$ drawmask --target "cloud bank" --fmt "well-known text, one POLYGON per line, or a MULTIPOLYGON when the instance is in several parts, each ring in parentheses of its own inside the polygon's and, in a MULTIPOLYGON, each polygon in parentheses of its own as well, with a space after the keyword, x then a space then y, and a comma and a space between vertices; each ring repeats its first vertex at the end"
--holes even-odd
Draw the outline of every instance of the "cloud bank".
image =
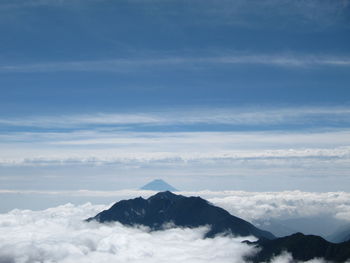
POLYGON ((82 220, 100 211, 102 207, 89 204, 81 206, 74 206, 70 204, 36 212, 26 210, 15 210, 9 213, 0 215, 0 262, 94 262, 196 262, 200 263, 211 262, 243 262, 243 256, 254 252, 253 248, 241 243, 242 238, 222 237, 211 239, 202 239, 207 228, 189 229, 172 229, 156 232, 150 232, 145 228, 135 228, 125 227, 119 224, 104 225, 93 222, 88 224, 82 220))
MULTIPOLYGON (((0 263, 62 262, 66 263, 75 262, 150 262, 154 263, 161 262, 189 262, 197 263, 218 262, 222 263, 229 262, 239 263, 244 261, 245 256, 256 253, 256 248, 240 242, 247 239, 254 240, 254 237, 225 237, 219 236, 212 239, 202 239, 208 229, 204 227, 193 229, 187 229, 175 228, 162 231, 150 232, 146 227, 125 227, 118 223, 110 224, 99 224, 95 222, 86 223, 82 220, 108 207, 99 205, 92 205, 88 203, 84 205, 76 206, 69 204, 41 211, 15 210, 5 214, 0 214, 0 263)), ((275 257, 271 262, 291 262, 291 256, 285 253, 275 257)), ((314 260, 311 262, 322 262, 322 260, 314 260)))
POLYGON ((193 161, 209 162, 214 161, 238 162, 259 160, 266 161, 273 159, 281 161, 281 159, 299 162, 303 161, 307 162, 313 159, 321 160, 345 161, 349 159, 350 132, 347 128, 350 124, 348 116, 350 112, 349 108, 309 108, 249 109, 199 109, 141 113, 98 114, 57 116, 43 116, 9 119, 4 118, 0 119, 0 123, 6 131, 0 135, 0 146, 7 151, 0 151, 0 165, 21 165, 106 164, 112 164, 131 163, 135 164, 166 163, 187 163, 193 161), (297 127, 298 131, 286 130, 285 125, 297 127), (173 132, 173 127, 181 126, 182 130, 173 132), (205 126, 204 130, 196 130, 196 125, 205 126), (22 131, 28 127, 33 128, 33 131, 22 131), (243 127, 246 131, 235 130, 243 127), (213 128, 218 129, 213 131, 205 131, 213 128), (311 128, 318 128, 317 133, 311 128), (318 129, 321 124, 324 130, 318 129), (324 123, 329 125, 327 130, 324 123), (256 130, 256 125, 261 130, 256 130))
POLYGON ((222 197, 214 197, 209 199, 212 203, 225 209, 231 213, 250 221, 261 219, 300 217, 321 216, 326 214, 330 214, 338 219, 345 220, 350 220, 350 194, 345 192, 332 192, 322 193, 295 191, 273 192, 259 192, 229 191, 226 193, 230 196, 222 197))
MULTIPOLYGON (((241 184, 234 188, 255 191, 285 190, 328 191, 347 191, 350 162, 350 136, 349 107, 307 107, 301 108, 249 109, 245 108, 180 109, 173 111, 105 114, 101 113, 54 116, 35 116, 24 118, 1 118, 0 153, 0 180, 10 177, 2 188, 21 189, 24 181, 20 177, 25 175, 33 178, 42 184, 46 183, 55 185, 67 182, 65 177, 74 174, 75 181, 86 180, 88 174, 93 171, 100 176, 93 184, 107 182, 101 189, 114 183, 110 181, 112 173, 119 183, 123 176, 138 176, 141 185, 141 177, 150 177, 155 175, 199 178, 203 184, 195 190, 208 188, 212 183, 204 180, 210 177, 226 176, 228 184, 226 189, 232 189, 233 180, 239 179, 241 184), (61 182, 40 178, 42 170, 53 167, 48 173, 56 178, 61 178, 61 182), (253 188, 255 181, 263 178, 266 188, 253 188), (312 178, 318 182, 298 180, 294 178, 312 178), (244 180, 248 175, 253 181, 244 180), (277 178, 281 185, 275 184, 277 178), (87 171, 86 167, 95 168, 87 171), (325 179, 336 183, 328 183, 325 179)), ((130 185, 121 185, 120 188, 130 188, 130 185)), ((24 189, 34 189, 31 185, 24 189)))
MULTIPOLYGON (((226 191, 213 191, 206 190, 202 191, 181 191, 176 193, 187 196, 200 196, 217 206, 221 207, 228 211, 232 214, 251 222, 255 220, 266 219, 308 217, 315 216, 330 215, 337 219, 350 221, 350 193, 346 192, 313 192, 293 191, 271 192, 226 191)), ((86 197, 92 200, 103 197, 112 198, 115 200, 129 199, 138 196, 146 198, 157 193, 153 191, 139 190, 98 191, 88 190, 66 191, 51 191, 29 190, 10 190, 0 189, 0 194, 12 195, 17 195, 21 194, 28 195, 48 195, 55 196, 58 200, 60 196, 69 197, 86 197)))

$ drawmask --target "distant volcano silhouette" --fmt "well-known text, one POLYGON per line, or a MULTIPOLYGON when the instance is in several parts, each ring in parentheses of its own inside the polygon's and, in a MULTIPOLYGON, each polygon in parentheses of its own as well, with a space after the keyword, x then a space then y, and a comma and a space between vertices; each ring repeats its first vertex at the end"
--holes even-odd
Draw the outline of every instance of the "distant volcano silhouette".
POLYGON ((161 179, 157 179, 148 183, 139 189, 141 190, 145 190, 162 191, 178 191, 178 190, 163 180, 161 179))

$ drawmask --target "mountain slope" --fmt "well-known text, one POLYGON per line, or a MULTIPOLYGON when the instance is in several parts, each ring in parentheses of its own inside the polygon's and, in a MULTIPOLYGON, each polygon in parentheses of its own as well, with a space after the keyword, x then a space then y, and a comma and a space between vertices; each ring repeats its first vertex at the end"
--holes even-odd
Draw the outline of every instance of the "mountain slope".
POLYGON ((331 235, 328 236, 327 239, 332 242, 338 243, 348 241, 350 241, 350 225, 348 224, 340 228, 331 235))
MULTIPOLYGON (((345 222, 336 218, 331 214, 323 214, 318 216, 296 217, 284 219, 280 218, 262 219, 254 220, 252 223, 256 226, 264 230, 268 231, 272 233, 277 237, 281 237, 289 235, 300 232, 306 235, 317 235, 323 237, 329 241, 336 242, 328 238, 331 234, 335 233, 338 229, 339 233, 338 234, 350 229, 349 224, 346 230, 343 227, 345 222)), ((347 241, 347 240, 336 241, 338 242, 347 241)))
POLYGON ((126 225, 144 225, 149 227, 154 230, 162 229, 163 225, 170 222, 177 226, 184 227, 197 227, 206 225, 210 225, 211 229, 206 235, 206 237, 212 237, 220 233, 231 233, 235 235, 244 236, 253 235, 259 238, 273 239, 274 237, 271 233, 259 229, 250 223, 230 214, 225 210, 215 206, 200 197, 187 197, 167 192, 160 192, 148 199, 138 198, 120 201, 115 204, 109 209, 101 212, 94 217, 87 219, 88 221, 95 220, 102 223, 117 221, 126 225))
POLYGON ((268 231, 275 235, 277 237, 281 237, 293 234, 300 231, 298 231, 287 226, 282 223, 278 220, 272 219, 259 219, 251 221, 253 224, 261 229, 268 231))
POLYGON ((301 233, 297 233, 289 236, 270 240, 262 238, 255 242, 245 242, 247 243, 256 245, 262 249, 254 256, 248 259, 254 262, 259 262, 268 261, 276 255, 278 255, 285 251, 291 253, 294 260, 307 261, 316 258, 323 258, 323 259, 335 262, 344 262, 350 258, 350 241, 337 244, 332 243, 327 241, 321 237, 312 235, 305 235, 301 233))

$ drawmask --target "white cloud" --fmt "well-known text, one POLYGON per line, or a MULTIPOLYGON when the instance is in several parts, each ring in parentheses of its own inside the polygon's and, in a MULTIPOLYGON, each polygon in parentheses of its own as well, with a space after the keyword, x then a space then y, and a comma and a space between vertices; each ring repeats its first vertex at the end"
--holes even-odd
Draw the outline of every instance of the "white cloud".
POLYGON ((286 107, 284 108, 201 108, 179 109, 167 109, 160 111, 147 112, 115 113, 100 113, 52 116, 26 116, 22 118, 4 118, 0 119, 0 124, 7 126, 26 127, 49 128, 68 128, 75 129, 103 127, 116 127, 123 128, 135 125, 153 125, 154 127, 172 125, 189 125, 202 124, 215 125, 219 124, 244 126, 265 125, 308 125, 311 120, 314 123, 320 122, 326 127, 328 122, 337 123, 349 124, 350 107, 306 107, 290 108, 286 107))
POLYGON ((114 164, 119 165, 131 163, 138 164, 189 164, 196 162, 208 163, 213 162, 230 164, 232 162, 238 163, 244 161, 253 163, 257 162, 302 163, 306 165, 312 162, 328 162, 339 163, 343 161, 345 166, 350 157, 350 132, 345 129, 325 132, 307 132, 303 133, 289 132, 150 132, 92 131, 88 132, 80 131, 53 133, 48 132, 28 133, 17 133, 0 136, 0 144, 2 149, 0 153, 0 165, 47 165, 82 164, 86 163, 99 165, 104 164, 114 164))
MULTIPOLYGON (((292 263, 297 262, 295 263, 300 263, 300 261, 295 261, 290 253, 284 252, 283 253, 272 258, 270 263, 292 263)), ((328 262, 320 258, 316 258, 305 262, 306 263, 326 263, 328 262)))
POLYGON ((181 229, 177 228, 156 232, 150 232, 145 228, 135 228, 125 227, 117 223, 109 225, 99 224, 94 222, 88 223, 81 221, 106 207, 87 204, 82 206, 75 206, 67 205, 36 212, 27 210, 14 210, 6 214, 0 214, 0 262, 75 262, 160 262, 192 262, 196 263, 215 262, 243 262, 242 257, 254 252, 253 248, 241 242, 244 238, 220 237, 212 239, 202 239, 207 228, 189 229, 181 229))
MULTIPOLYGON (((271 131, 227 132, 135 132, 93 129, 91 130, 78 130, 59 132, 13 132, 0 135, 0 180, 10 177, 7 183, 12 182, 12 188, 22 188, 25 181, 18 177, 26 175, 26 179, 38 180, 45 173, 57 176, 55 182, 65 184, 67 177, 74 176, 75 180, 85 181, 88 174, 95 173, 99 175, 100 181, 110 185, 112 178, 106 174, 113 174, 114 181, 131 176, 148 177, 156 175, 190 178, 200 180, 204 185, 197 184, 199 189, 208 188, 208 178, 226 177, 228 184, 221 184, 228 189, 233 186, 248 190, 275 190, 300 189, 310 191, 320 190, 325 191, 347 190, 350 164, 350 131, 346 129, 341 130, 284 132, 271 131), (254 187, 256 181, 263 179, 266 187, 261 189, 254 187), (305 182, 303 178, 313 178, 314 182, 305 182), (288 184, 293 176, 292 186, 288 184), (329 183, 333 177, 335 184, 329 183), (279 186, 272 182, 280 182, 279 186), (326 183, 322 178, 328 178, 326 183), (44 171, 50 167, 51 171, 44 171)), ((42 178, 41 183, 54 181, 42 178)), ((130 187, 129 185, 117 186, 121 188, 130 187)))
MULTIPOLYGON (((47 167, 57 167, 48 173, 63 176, 73 175, 83 180, 86 174, 95 171, 108 185, 110 178, 102 177, 107 171, 96 170, 106 168, 119 179, 123 176, 132 176, 138 173, 144 175, 157 174, 196 178, 206 176, 222 176, 240 178, 253 175, 251 182, 264 178, 265 186, 272 186, 276 188, 265 188, 259 190, 285 190, 286 183, 276 186, 274 182, 277 178, 295 177, 314 177, 314 183, 297 180, 288 189, 300 189, 314 192, 318 184, 321 191, 345 190, 350 164, 350 131, 348 127, 348 117, 350 110, 346 108, 331 108, 269 109, 260 110, 234 109, 189 110, 187 114, 184 109, 174 112, 111 114, 101 114, 42 117, 29 117, 25 119, 12 119, 0 121, 10 132, 2 132, 0 139, 0 178, 13 177, 8 182, 26 174, 28 178, 38 178, 47 167), (196 124, 206 124, 201 126, 221 127, 217 124, 239 125, 247 127, 247 131, 234 131, 235 127, 228 131, 202 131, 192 130, 196 124), (254 131, 254 127, 250 130, 249 125, 282 126, 291 123, 304 128, 300 130, 264 130, 254 131), (312 129, 306 124, 308 120, 319 123, 320 127, 328 127, 323 122, 341 123, 344 128, 322 128, 312 129), (167 125, 179 125, 188 131, 175 132, 167 125), (330 184, 324 181, 317 183, 316 178, 333 178, 336 184, 330 184), (34 126, 36 132, 25 132, 22 126, 34 126), (64 128, 59 132, 52 132, 46 128, 64 128), (149 132, 142 131, 139 125, 146 125, 149 132), (92 167, 97 168, 82 172, 81 168, 92 167)), ((242 189, 257 190, 248 186, 247 180, 242 189)), ((12 185, 13 188, 22 188, 22 185, 12 185)))
MULTIPOLYGON (((254 240, 254 237, 218 237, 211 239, 202 239, 208 229, 204 227, 193 229, 183 228, 175 228, 162 231, 150 232, 147 227, 125 227, 118 223, 108 224, 99 224, 95 222, 89 223, 82 221, 108 207, 103 205, 92 205, 88 203, 80 206, 69 204, 41 211, 20 210, 16 209, 5 214, 0 214, 0 262, 9 263, 60 262, 64 263, 89 262, 147 262, 155 263, 160 262, 191 262, 195 263, 218 262, 222 263, 229 262, 244 263, 243 257, 258 252, 254 247, 240 242, 247 239, 254 240)), ((273 258, 271 262, 276 263, 291 262, 292 258, 290 254, 284 253, 273 258)), ((309 263, 325 262, 321 259, 313 259, 309 263)))
POLYGON ((336 218, 344 220, 349 220, 350 204, 350 193, 344 192, 330 192, 322 193, 295 191, 273 192, 252 192, 236 191, 234 192, 228 192, 226 197, 215 197, 208 199, 213 203, 227 210, 233 214, 243 218, 249 221, 253 221, 259 219, 284 218, 292 218, 316 216, 325 214, 329 215, 330 214, 336 218))
MULTIPOLYGON (((113 165, 117 166, 130 165, 145 165, 149 166, 156 165, 186 165, 188 166, 200 163, 204 165, 213 163, 231 165, 235 164, 238 165, 244 162, 248 165, 260 164, 261 167, 268 166, 293 165, 298 163, 303 166, 308 166, 316 164, 320 165, 325 164, 342 165, 347 168, 347 163, 350 158, 350 151, 349 147, 341 147, 332 149, 304 149, 300 150, 296 149, 245 151, 218 151, 203 153, 197 151, 185 152, 185 148, 182 152, 137 152, 127 151, 123 153, 109 150, 103 151, 90 151, 90 153, 83 150, 73 151, 73 155, 70 151, 59 152, 43 151, 36 156, 20 157, 20 151, 17 152, 19 156, 11 158, 5 156, 0 159, 0 166, 48 166, 57 165, 61 166, 68 165, 82 165, 86 164, 93 165, 113 165)), ((16 151, 10 151, 14 156, 16 151)))
POLYGON ((293 257, 291 256, 292 255, 286 252, 281 253, 283 254, 277 255, 271 260, 271 263, 289 263, 293 262, 293 257))
MULTIPOLYGON (((205 190, 203 191, 181 191, 177 193, 187 196, 200 196, 208 200, 213 204, 223 208, 232 214, 251 222, 255 220, 281 218, 294 218, 315 216, 330 215, 338 219, 350 221, 350 193, 346 192, 313 192, 293 191, 271 192, 224 191, 215 191, 205 190)), ((23 190, 12 190, 0 189, 0 194, 12 194, 16 195, 21 194, 31 195, 36 194, 49 195, 70 197, 89 197, 92 199, 100 197, 112 197, 116 200, 129 199, 139 195, 145 198, 157 193, 153 191, 135 190, 101 191, 91 190, 59 191, 23 190)))
POLYGON ((316 56, 292 54, 251 54, 247 55, 243 54, 226 54, 221 56, 203 57, 166 57, 139 59, 130 59, 98 60, 92 61, 81 61, 53 62, 30 64, 26 64, 0 65, 0 72, 49 72, 72 71, 88 71, 126 72, 126 73, 138 70, 148 71, 150 68, 167 69, 174 67, 178 67, 199 70, 201 67, 206 68, 211 66, 226 65, 257 65, 283 67, 301 68, 310 67, 308 68, 319 67, 350 67, 350 59, 347 55, 341 56, 316 56))

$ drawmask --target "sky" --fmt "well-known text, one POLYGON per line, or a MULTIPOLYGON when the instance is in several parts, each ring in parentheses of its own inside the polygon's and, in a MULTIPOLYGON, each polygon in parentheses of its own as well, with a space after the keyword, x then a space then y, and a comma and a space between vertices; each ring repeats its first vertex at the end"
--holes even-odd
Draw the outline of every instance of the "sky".
POLYGON ((210 190, 278 191, 293 190, 321 192, 350 191, 350 2, 346 0, 267 0, 263 1, 193 0, 119 0, 1 0, 0 8, 0 190, 25 192, 31 190, 44 191, 105 190, 136 189, 153 179, 162 178, 178 189, 187 191, 210 190))

